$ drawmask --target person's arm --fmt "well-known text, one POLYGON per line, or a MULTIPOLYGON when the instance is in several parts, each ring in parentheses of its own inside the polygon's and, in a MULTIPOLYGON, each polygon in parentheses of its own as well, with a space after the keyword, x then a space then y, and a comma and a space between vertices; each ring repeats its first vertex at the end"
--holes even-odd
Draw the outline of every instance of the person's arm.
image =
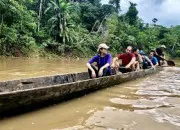
POLYGON ((95 78, 96 76, 96 74, 94 70, 91 66, 91 64, 95 62, 97 57, 98 56, 94 56, 93 58, 89 60, 89 62, 85 65, 89 68, 87 69, 90 69, 92 73, 92 78, 95 78))
POLYGON ((156 57, 154 57, 155 61, 156 64, 153 66, 158 66, 158 64, 159 66, 158 61, 156 57))
POLYGON ((100 78, 103 74, 103 70, 111 65, 108 63, 105 64, 105 65, 100 68, 98 75, 100 78))
POLYGON ((142 63, 143 61, 142 57, 139 53, 138 55, 139 63, 142 63))
POLYGON ((155 55, 159 56, 158 55, 157 51, 158 53, 158 48, 156 48, 155 52, 154 50, 155 55))
POLYGON ((108 64, 107 62, 105 65, 100 68, 100 71, 102 68, 102 70, 110 66, 109 62, 108 64))
POLYGON ((150 63, 151 67, 155 69, 155 67, 150 59, 146 56, 145 55, 145 59, 150 63))
POLYGON ((125 66, 125 68, 130 68, 132 64, 134 64, 136 60, 136 59, 137 58, 133 57, 128 65, 125 66))
POLYGON ((116 58, 113 58, 112 65, 111 65, 113 68, 116 67, 116 62, 118 61, 118 57, 114 57, 116 58))
POLYGON ((164 60, 165 58, 165 56, 163 55, 159 55, 157 56, 161 59, 159 60, 164 60))
POLYGON ((154 65, 155 67, 159 65, 158 62, 154 65))
POLYGON ((135 64, 136 58, 134 54, 130 54, 132 55, 132 58, 130 62, 128 62, 130 63, 126 65, 125 68, 130 68, 132 64, 133 66, 134 62, 135 64))
POLYGON ((145 55, 145 59, 150 63, 152 67, 154 66, 151 60, 146 56, 145 55))
POLYGON ((89 67, 87 68, 91 70, 92 74, 92 78, 95 78, 96 76, 96 74, 94 70, 91 66, 91 64, 87 63, 86 66, 89 67))
POLYGON ((165 58, 165 54, 162 54, 162 56, 161 56, 164 60, 165 58))

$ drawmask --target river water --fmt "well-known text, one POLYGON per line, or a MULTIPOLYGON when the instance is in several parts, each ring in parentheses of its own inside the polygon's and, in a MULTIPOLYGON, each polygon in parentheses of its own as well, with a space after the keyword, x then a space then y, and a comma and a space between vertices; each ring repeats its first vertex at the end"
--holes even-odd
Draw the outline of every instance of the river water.
MULTIPOLYGON (((180 130, 180 67, 169 67, 157 74, 147 77, 108 88, 74 99, 57 104, 31 112, 11 117, 0 119, 0 130, 59 130, 63 129, 68 130, 162 130, 180 130)), ((30 59, 21 59, 2 59, 0 65, 0 80, 16 79, 30 77, 34 76, 49 75, 60 73, 79 72, 86 70, 85 66, 86 60, 81 60, 77 59, 71 60, 68 59, 58 60, 30 59)))
POLYGON ((32 77, 42 76, 49 75, 60 74, 69 73, 86 71, 85 64, 87 61, 88 60, 80 59, 71 59, 69 58, 60 60, 58 59, 47 59, 21 58, 0 58, 0 81, 8 80, 25 78, 32 77))

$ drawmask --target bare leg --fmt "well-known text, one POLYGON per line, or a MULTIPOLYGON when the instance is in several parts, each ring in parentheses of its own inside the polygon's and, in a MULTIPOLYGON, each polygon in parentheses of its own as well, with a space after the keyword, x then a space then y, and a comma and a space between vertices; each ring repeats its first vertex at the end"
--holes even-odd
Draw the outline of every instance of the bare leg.
POLYGON ((132 64, 131 68, 134 72, 136 69, 136 61, 134 64, 132 64))
POLYGON ((114 70, 115 68, 115 73, 118 74, 119 72, 119 63, 117 62, 115 62, 115 66, 114 70))
POLYGON ((136 64, 136 70, 139 71, 140 69, 140 65, 138 61, 136 64))

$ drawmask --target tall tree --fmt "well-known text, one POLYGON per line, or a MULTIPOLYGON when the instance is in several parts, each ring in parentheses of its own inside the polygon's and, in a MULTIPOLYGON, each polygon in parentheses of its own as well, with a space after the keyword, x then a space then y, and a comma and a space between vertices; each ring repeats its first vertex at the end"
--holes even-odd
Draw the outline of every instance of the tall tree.
POLYGON ((136 25, 137 23, 138 18, 137 14, 138 16, 138 11, 136 7, 138 5, 135 3, 130 2, 129 1, 130 5, 128 12, 126 13, 126 17, 129 22, 130 25, 136 25))
POLYGON ((48 4, 48 8, 45 11, 46 14, 51 11, 54 15, 48 20, 51 26, 50 31, 53 36, 55 36, 55 40, 58 42, 63 43, 68 43, 70 40, 69 29, 70 23, 68 23, 69 14, 69 10, 71 6, 70 7, 70 3, 66 2, 66 0, 53 0, 48 4))
POLYGON ((120 1, 122 0, 109 0, 109 3, 115 6, 117 14, 118 13, 121 11, 120 1))
POLYGON ((39 32, 41 22, 42 12, 43 0, 40 0, 39 9, 38 21, 38 25, 37 30, 39 32))

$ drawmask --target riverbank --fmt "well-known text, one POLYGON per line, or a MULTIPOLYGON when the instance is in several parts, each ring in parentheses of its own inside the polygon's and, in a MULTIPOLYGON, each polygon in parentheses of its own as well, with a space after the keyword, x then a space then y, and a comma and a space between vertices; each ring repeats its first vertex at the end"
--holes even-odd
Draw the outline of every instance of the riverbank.
POLYGON ((0 58, 2 57, 3 59, 3 57, 6 58, 10 57, 12 58, 16 58, 20 57, 25 58, 37 58, 52 59, 61 59, 65 58, 63 59, 68 58, 85 58, 90 57, 96 54, 97 53, 85 53, 87 54, 81 53, 71 52, 61 53, 57 54, 59 53, 50 52, 52 51, 38 50, 40 51, 30 53, 27 55, 20 54, 16 54, 8 56, 4 55, 1 55, 0 58))

